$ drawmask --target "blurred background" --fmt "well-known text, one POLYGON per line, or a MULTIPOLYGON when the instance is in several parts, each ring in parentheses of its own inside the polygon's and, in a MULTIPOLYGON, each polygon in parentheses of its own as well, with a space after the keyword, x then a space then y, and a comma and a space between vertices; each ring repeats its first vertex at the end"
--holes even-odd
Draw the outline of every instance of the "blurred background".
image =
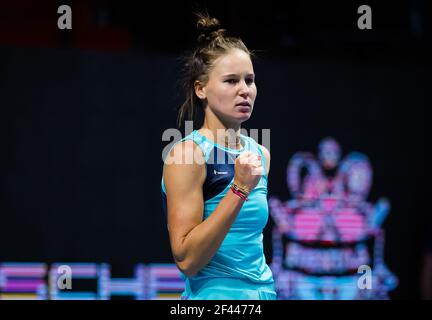
MULTIPOLYGON (((178 85, 181 67, 180 57, 193 48, 197 34, 193 12, 204 9, 217 18, 230 35, 239 36, 257 56, 254 62, 258 92, 254 113, 244 128, 270 129, 272 162, 269 178, 269 196, 284 202, 296 198, 287 185, 287 167, 297 152, 309 152, 318 158, 318 144, 326 137, 332 137, 339 143, 342 157, 352 152, 365 154, 373 170, 371 185, 365 201, 373 205, 385 197, 391 205, 380 229, 386 231, 382 261, 395 278, 388 288, 388 299, 419 299, 432 297, 431 228, 425 182, 426 104, 430 105, 431 38, 430 17, 425 0, 414 0, 388 4, 369 4, 372 10, 372 30, 360 30, 357 25, 359 2, 266 1, 255 5, 248 1, 179 1, 173 2, 20 0, 0 3, 0 126, 3 152, 0 161, 0 298, 174 298, 181 287, 171 256, 165 219, 161 204, 162 149, 169 143, 161 140, 164 130, 176 127, 177 109, 184 99, 178 85), (58 264, 69 264, 82 281, 74 288, 76 295, 64 295, 52 284, 58 264), (61 30, 57 27, 58 7, 65 4, 72 8, 72 30, 61 30)), ((272 214, 264 233, 265 254, 270 265, 276 256, 274 248, 277 223, 272 214)), ((326 277, 330 284, 311 298, 342 298, 322 295, 327 289, 336 292, 338 273, 321 274, 316 270, 296 270, 310 276, 309 280, 326 277)), ((374 244, 368 244, 373 236, 366 234, 355 243, 344 244, 350 247, 365 243, 370 263, 374 264, 374 244)), ((303 242, 289 234, 284 234, 280 242, 303 242)), ((326 249, 311 246, 318 256, 326 249)), ((287 298, 302 298, 288 293, 287 298)), ((288 262, 281 267, 289 270, 288 262)))

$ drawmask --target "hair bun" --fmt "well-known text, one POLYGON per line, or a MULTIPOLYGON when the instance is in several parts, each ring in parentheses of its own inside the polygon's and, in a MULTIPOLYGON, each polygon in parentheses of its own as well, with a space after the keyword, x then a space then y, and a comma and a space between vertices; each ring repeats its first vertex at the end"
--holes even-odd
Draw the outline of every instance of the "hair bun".
POLYGON ((198 19, 197 22, 197 28, 199 32, 198 43, 207 43, 219 37, 224 35, 225 30, 221 28, 220 22, 216 18, 212 18, 206 14, 197 14, 198 19))

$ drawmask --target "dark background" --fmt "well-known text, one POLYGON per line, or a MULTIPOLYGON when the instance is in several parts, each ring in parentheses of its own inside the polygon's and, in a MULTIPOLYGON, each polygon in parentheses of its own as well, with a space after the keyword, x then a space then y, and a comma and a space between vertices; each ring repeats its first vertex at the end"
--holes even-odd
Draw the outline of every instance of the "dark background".
MULTIPOLYGON (((179 57, 194 46, 196 35, 192 10, 204 8, 218 18, 231 35, 240 36, 249 48, 256 51, 255 70, 257 77, 258 96, 252 118, 245 124, 245 128, 270 128, 272 161, 269 182, 269 194, 285 200, 290 198, 285 176, 288 160, 297 151, 315 151, 322 137, 332 136, 340 142, 343 152, 359 151, 368 155, 374 170, 374 179, 369 201, 374 202, 381 197, 387 197, 393 206, 385 223, 386 237, 385 260, 390 270, 398 276, 400 284, 390 295, 396 299, 420 298, 420 272, 429 219, 421 204, 426 202, 425 176, 426 126, 425 109, 430 89, 430 17, 426 13, 426 1, 410 1, 379 6, 371 2, 373 30, 359 30, 357 9, 363 2, 325 3, 298 1, 252 3, 248 1, 188 1, 143 3, 136 1, 4 1, 0 5, 0 96, 2 151, 0 171, 0 262, 20 261, 25 262, 109 262, 114 276, 132 277, 134 263, 172 262, 165 219, 161 210, 160 187, 163 142, 161 138, 164 129, 176 127, 176 109, 183 100, 177 84, 181 67, 179 57), (58 30, 57 25, 57 6, 68 3, 72 8, 72 30, 58 30)), ((264 233, 267 258, 271 260, 270 230, 273 224, 271 218, 264 233)))

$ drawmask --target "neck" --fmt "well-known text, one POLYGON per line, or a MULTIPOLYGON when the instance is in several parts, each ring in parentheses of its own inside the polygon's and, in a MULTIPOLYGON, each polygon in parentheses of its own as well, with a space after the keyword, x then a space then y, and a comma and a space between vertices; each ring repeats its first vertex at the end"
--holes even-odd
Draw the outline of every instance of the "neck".
POLYGON ((234 124, 230 124, 224 123, 215 117, 205 117, 203 125, 201 129, 208 130, 212 135, 212 140, 216 143, 223 146, 233 149, 241 149, 240 130, 240 124, 238 123, 234 124))

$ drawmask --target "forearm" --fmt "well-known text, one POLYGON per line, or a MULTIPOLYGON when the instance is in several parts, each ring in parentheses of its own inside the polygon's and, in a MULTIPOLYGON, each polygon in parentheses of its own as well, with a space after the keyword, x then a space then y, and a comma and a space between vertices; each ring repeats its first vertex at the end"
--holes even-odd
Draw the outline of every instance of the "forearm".
POLYGON ((230 190, 229 190, 213 212, 209 217, 190 231, 185 237, 182 242, 183 260, 179 265, 182 270, 186 275, 191 276, 195 274, 205 266, 211 259, 219 248, 229 230, 236 218, 245 200, 241 199, 230 190))

